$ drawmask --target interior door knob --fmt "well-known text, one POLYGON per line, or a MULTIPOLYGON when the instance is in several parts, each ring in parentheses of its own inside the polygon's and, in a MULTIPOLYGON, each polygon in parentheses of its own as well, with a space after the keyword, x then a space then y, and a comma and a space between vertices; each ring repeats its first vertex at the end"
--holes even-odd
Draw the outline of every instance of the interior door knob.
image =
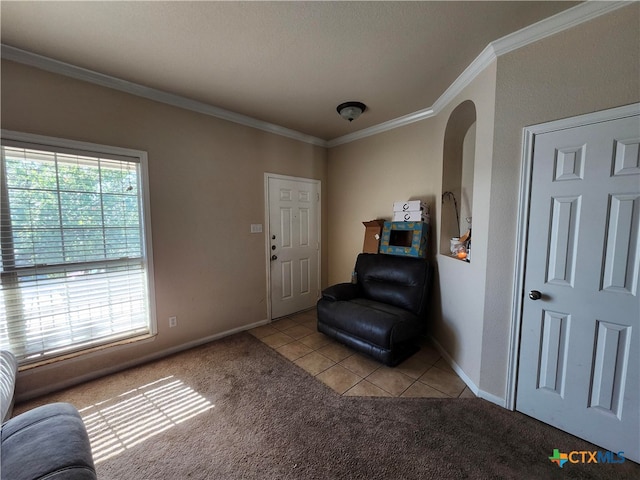
POLYGON ((536 290, 531 290, 528 295, 531 300, 539 300, 542 296, 541 292, 540 292, 536 290))

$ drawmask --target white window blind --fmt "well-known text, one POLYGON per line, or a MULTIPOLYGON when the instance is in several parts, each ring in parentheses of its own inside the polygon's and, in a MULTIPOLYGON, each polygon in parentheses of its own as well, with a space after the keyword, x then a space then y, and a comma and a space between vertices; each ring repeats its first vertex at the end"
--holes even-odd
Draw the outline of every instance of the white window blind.
POLYGON ((3 138, 0 171, 1 262, 0 267, 0 348, 13 351, 23 364, 155 331, 151 305, 149 261, 147 257, 143 184, 143 173, 140 157, 78 149, 73 142, 58 142, 54 145, 32 144, 3 138))

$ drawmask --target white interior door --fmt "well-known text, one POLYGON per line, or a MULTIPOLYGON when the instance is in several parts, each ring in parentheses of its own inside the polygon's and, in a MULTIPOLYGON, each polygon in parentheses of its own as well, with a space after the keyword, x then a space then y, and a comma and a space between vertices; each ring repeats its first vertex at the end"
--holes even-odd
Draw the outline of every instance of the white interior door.
POLYGON ((314 307, 319 295, 320 221, 320 194, 319 181, 268 176, 269 230, 268 234, 270 262, 271 317, 276 318, 314 307))
POLYGON ((638 293, 640 254, 638 229, 640 216, 640 116, 629 117, 535 135, 534 145, 523 303, 516 408, 522 412, 614 452, 624 452, 624 457, 640 462, 640 304, 638 293))

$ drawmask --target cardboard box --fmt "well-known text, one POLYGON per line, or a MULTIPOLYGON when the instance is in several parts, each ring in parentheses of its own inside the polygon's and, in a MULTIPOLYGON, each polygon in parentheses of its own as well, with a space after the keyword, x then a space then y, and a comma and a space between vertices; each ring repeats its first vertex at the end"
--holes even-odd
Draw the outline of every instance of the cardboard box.
POLYGON ((380 253, 425 258, 427 253, 429 224, 422 222, 385 222, 383 228, 381 240, 379 249, 380 253))
POLYGON ((404 201, 394 202, 393 207, 394 212, 419 211, 423 210, 428 213, 428 207, 424 203, 419 200, 412 200, 410 201, 404 201))
POLYGON ((385 221, 378 219, 373 221, 362 222, 365 227, 365 233, 363 247, 363 253, 378 253, 382 231, 385 221))
POLYGON ((417 221, 419 222, 430 223, 430 215, 423 210, 421 211, 414 211, 394 212, 393 220, 394 222, 411 221, 417 221))

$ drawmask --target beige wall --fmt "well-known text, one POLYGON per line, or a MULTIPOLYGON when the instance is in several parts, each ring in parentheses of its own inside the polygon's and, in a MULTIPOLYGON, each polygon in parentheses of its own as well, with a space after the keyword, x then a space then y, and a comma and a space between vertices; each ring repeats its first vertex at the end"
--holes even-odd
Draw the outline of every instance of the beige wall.
MULTIPOLYGON (((479 387, 482 349, 483 312, 485 300, 485 278, 487 255, 489 246, 487 242, 489 214, 491 162, 492 162, 496 71, 496 63, 493 62, 446 108, 438 115, 441 127, 440 134, 443 138, 446 125, 456 106, 467 100, 473 101, 476 109, 475 138, 473 174, 473 212, 472 263, 465 263, 446 255, 438 255, 439 288, 440 316, 434 319, 433 336, 449 356, 458 372, 468 382, 472 382, 472 386, 479 387)), ((446 245, 440 245, 440 252, 447 251, 446 245)), ((442 215, 447 211, 442 211, 438 219, 442 221, 442 215)))
POLYGON ((463 150, 461 180, 460 217, 460 232, 465 233, 469 227, 469 223, 465 218, 473 216, 473 186, 475 159, 476 127, 475 123, 469 129, 463 141, 463 150))
POLYGON ((516 241, 517 208, 522 151, 521 141, 523 127, 628 104, 640 101, 640 4, 635 2, 629 6, 505 55, 498 59, 494 145, 492 171, 489 240, 491 247, 487 264, 487 288, 484 319, 481 389, 500 397, 504 396, 511 317, 516 241))
POLYGON ((437 148, 438 139, 426 125, 430 125, 434 120, 427 120, 333 148, 329 151, 328 184, 329 234, 329 284, 348 281, 354 266, 357 253, 362 251, 364 235, 363 221, 381 218, 388 220, 392 218, 394 201, 422 199, 433 208, 441 181, 441 165, 436 156, 429 156, 424 153, 437 148))
POLYGON ((442 151, 444 130, 451 111, 464 100, 471 99, 477 108, 476 153, 473 187, 473 242, 472 263, 466 264, 437 254, 439 284, 435 287, 432 333, 461 371, 463 378, 474 383, 482 395, 499 403, 505 396, 512 312, 516 227, 520 176, 522 130, 525 126, 640 101, 639 3, 634 4, 500 57, 481 74, 449 105, 435 117, 401 128, 331 149, 329 155, 329 282, 347 281, 356 256, 361 248, 363 228, 360 222, 379 216, 389 218, 394 200, 423 198, 436 207, 431 238, 438 238, 442 169, 442 151))
MULTIPOLYGON (((2 61, 2 127, 6 129, 148 151, 158 334, 154 340, 105 350, 79 359, 66 361, 21 373, 17 385, 19 396, 24 397, 41 390, 126 364, 267 319, 264 234, 250 234, 250 223, 265 223, 264 190, 264 172, 318 179, 322 181, 323 195, 326 191, 326 150, 290 139, 10 62, 2 61), (178 326, 169 330, 167 318, 172 315, 178 316, 178 326)), ((326 213, 323 217, 323 259, 326 266, 326 213)))
MULTIPOLYGON (((431 333, 467 377, 475 384, 479 383, 484 295, 485 267, 492 142, 495 81, 495 62, 481 74, 437 116, 400 128, 331 149, 329 153, 329 283, 348 281, 357 255, 361 250, 364 230, 361 222, 375 218, 391 219, 394 201, 421 199, 430 205, 432 214, 431 231, 431 258, 437 265, 437 280, 433 294, 431 333), (476 132, 474 180, 474 243, 473 262, 469 264, 443 255, 435 255, 440 224, 443 165, 444 133, 453 110, 466 100, 472 100, 476 109, 476 132)), ((468 127, 473 122, 467 122, 465 130, 454 136, 459 138, 461 145, 468 127)))
POLYGON ((152 341, 93 354, 80 361, 60 362, 22 376, 17 386, 20 396, 169 350, 266 318, 264 236, 249 234, 249 223, 264 223, 263 172, 269 172, 320 179, 323 183, 323 285, 349 280, 357 253, 361 250, 364 232, 362 221, 391 217, 393 201, 418 198, 432 205, 431 251, 437 251, 444 129, 452 109, 464 100, 473 100, 477 110, 473 211, 473 262, 468 264, 436 254, 439 282, 434 291, 432 333, 465 378, 494 399, 504 398, 512 307, 517 203, 519 188, 522 128, 528 125, 640 101, 639 3, 634 4, 501 57, 476 78, 454 101, 435 117, 326 151, 300 142, 4 61, 2 65, 2 128, 144 150, 149 153, 151 209, 159 335, 152 341), (167 330, 167 316, 178 315, 179 328, 167 330))

